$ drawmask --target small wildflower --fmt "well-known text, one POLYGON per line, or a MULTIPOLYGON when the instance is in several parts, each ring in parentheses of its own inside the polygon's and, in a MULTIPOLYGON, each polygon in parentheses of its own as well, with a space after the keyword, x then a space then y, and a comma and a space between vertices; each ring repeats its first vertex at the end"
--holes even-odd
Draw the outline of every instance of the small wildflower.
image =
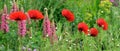
POLYGON ((37 49, 32 50, 35 51, 37 51, 37 49))
POLYGON ((27 48, 23 46, 22 49, 22 51, 25 51, 26 49, 27 48))
POLYGON ((32 51, 32 49, 30 48, 28 48, 28 51, 32 51))
POLYGON ((110 2, 114 2, 114 0, 110 0, 110 2))

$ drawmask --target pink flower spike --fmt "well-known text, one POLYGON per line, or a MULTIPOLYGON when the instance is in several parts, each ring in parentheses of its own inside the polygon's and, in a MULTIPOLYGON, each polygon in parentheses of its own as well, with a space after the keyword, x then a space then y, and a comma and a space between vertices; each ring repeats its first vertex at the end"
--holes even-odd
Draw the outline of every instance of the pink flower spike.
POLYGON ((114 0, 110 0, 110 2, 114 2, 114 0))
POLYGON ((44 36, 51 36, 51 30, 50 25, 50 21, 48 17, 47 9, 45 8, 46 15, 45 16, 43 22, 43 32, 44 36))
POLYGON ((18 21, 18 34, 23 37, 26 35, 26 20, 21 20, 23 21, 18 21))
POLYGON ((8 16, 7 12, 7 8, 5 4, 4 6, 4 10, 1 18, 1 30, 5 31, 4 32, 4 33, 9 32, 9 27, 7 21, 8 16))
POLYGON ((12 8, 10 12, 10 13, 19 11, 19 10, 15 1, 16 0, 13 0, 12 8))
POLYGON ((58 41, 58 38, 56 34, 56 29, 54 21, 52 21, 51 25, 51 29, 53 40, 54 41, 58 41))
POLYGON ((7 7, 5 3, 3 13, 6 14, 7 14, 7 7))
MULTIPOLYGON (((22 21, 18 21, 18 34, 23 37, 26 35, 26 30, 27 32, 26 27, 26 20, 20 20, 22 21)), ((23 6, 21 9, 22 12, 24 12, 23 6)))
POLYGON ((28 13, 26 13, 27 19, 28 24, 31 24, 31 21, 28 13))

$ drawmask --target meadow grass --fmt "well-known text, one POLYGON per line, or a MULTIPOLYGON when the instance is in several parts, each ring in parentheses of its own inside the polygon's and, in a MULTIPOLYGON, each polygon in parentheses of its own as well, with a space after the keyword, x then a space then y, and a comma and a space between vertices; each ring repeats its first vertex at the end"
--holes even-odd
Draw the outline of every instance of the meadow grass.
MULTIPOLYGON (((43 20, 39 20, 39 28, 37 31, 35 27, 36 26, 36 22, 35 24, 33 20, 32 23, 32 37, 29 36, 29 31, 25 37, 21 38, 17 35, 17 24, 18 23, 9 21, 10 32, 3 34, 3 31, 0 31, 0 51, 22 51, 20 48, 22 49, 23 46, 27 48, 27 49, 30 48, 33 50, 33 49, 37 49, 37 51, 120 51, 120 22, 120 5, 116 7, 112 5, 112 3, 106 1, 108 0, 102 0, 107 2, 103 3, 101 3, 101 0, 17 0, 17 5, 18 3, 19 8, 23 7, 26 13, 29 9, 37 9, 44 13, 44 8, 48 8, 48 12, 50 20, 54 20, 56 24, 57 28, 56 26, 57 30, 56 33, 59 39, 60 40, 52 45, 51 46, 49 38, 43 38, 42 24, 43 20), (96 27, 99 31, 99 33, 97 37, 87 36, 83 33, 78 31, 77 26, 79 22, 85 22, 88 24, 90 28, 92 27, 96 27), (68 22, 61 14, 61 10, 64 8, 66 8, 70 10, 74 13, 75 17, 75 21, 73 22, 68 22), (108 30, 105 31, 101 28, 97 26, 96 21, 96 20, 101 17, 104 18, 108 23, 108 30)), ((10 0, 0 0, 0 10, 2 10, 5 3, 6 4, 8 8, 8 12, 10 12, 12 4, 12 1, 10 0)), ((28 27, 26 28, 29 28, 29 25, 27 25, 28 27)))

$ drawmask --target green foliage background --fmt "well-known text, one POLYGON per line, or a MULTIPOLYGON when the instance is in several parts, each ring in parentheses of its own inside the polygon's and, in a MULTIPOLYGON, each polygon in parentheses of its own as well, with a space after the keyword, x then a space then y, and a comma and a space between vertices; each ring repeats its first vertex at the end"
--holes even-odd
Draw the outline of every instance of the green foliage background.
MULTIPOLYGON (((54 20, 55 20, 56 26, 57 26, 57 30, 56 34, 58 35, 59 39, 60 40, 53 45, 50 44, 49 38, 43 38, 42 28, 42 24, 43 20, 40 20, 39 23, 39 30, 35 30, 35 27, 36 23, 32 23, 33 29, 32 38, 29 37, 29 34, 25 35, 27 36, 23 38, 19 38, 17 34, 17 27, 16 22, 9 22, 10 30, 11 31, 4 35, 2 31, 0 31, 0 51, 18 51, 16 50, 22 51, 20 50, 24 45, 27 49, 30 48, 33 50, 33 49, 37 49, 37 51, 103 51, 101 50, 110 51, 119 51, 120 45, 120 10, 120 5, 116 7, 112 5, 112 3, 107 0, 16 0, 17 4, 18 4, 19 8, 23 7, 25 12, 26 12, 30 9, 37 9, 41 11, 44 15, 44 8, 48 8, 49 17, 51 21, 54 20), (77 28, 77 24, 80 22, 85 22, 89 25, 90 29, 91 27, 95 27, 98 28, 99 32, 98 36, 97 37, 93 37, 84 35, 84 33, 79 32, 77 28), (75 21, 70 23, 61 15, 61 10, 63 9, 66 8, 70 10, 74 13, 75 17, 75 21), (107 31, 104 31, 96 25, 96 20, 101 17, 104 18, 108 23, 108 27, 109 27, 107 31)), ((12 4, 12 0, 0 0, 0 7, 1 13, 4 5, 5 4, 6 4, 8 8, 8 12, 10 12, 12 4)))

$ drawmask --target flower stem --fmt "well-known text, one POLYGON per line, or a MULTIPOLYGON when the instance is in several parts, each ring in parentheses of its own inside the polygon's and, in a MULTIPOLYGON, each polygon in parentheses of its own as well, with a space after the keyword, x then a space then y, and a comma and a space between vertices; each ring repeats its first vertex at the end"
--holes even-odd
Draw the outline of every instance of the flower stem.
POLYGON ((22 43, 22 37, 20 36, 18 37, 19 45, 19 51, 21 51, 22 43))

